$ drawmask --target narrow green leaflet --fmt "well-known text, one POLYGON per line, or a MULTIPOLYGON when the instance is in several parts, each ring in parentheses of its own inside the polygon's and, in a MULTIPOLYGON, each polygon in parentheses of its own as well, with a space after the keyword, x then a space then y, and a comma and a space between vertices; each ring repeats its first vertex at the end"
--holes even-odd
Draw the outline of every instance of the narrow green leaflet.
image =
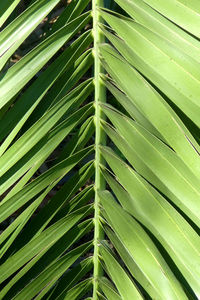
POLYGON ((106 226, 105 225, 104 229, 115 249, 118 253, 125 264, 129 271, 136 280, 140 283, 143 288, 148 294, 152 299, 156 299, 158 297, 157 293, 153 287, 149 284, 148 279, 136 263, 131 255, 123 244, 110 227, 106 226))
POLYGON ((41 109, 40 103, 47 92, 64 71, 69 69, 77 58, 78 58, 86 46, 87 47, 91 42, 91 32, 83 34, 78 40, 73 43, 64 51, 62 55, 57 58, 34 82, 23 94, 17 101, 13 107, 4 116, 0 121, 1 132, 0 133, 0 138, 3 139, 9 132, 9 137, 7 137, 7 141, 4 141, 4 145, 5 146, 1 145, 1 155, 22 127, 31 114, 32 114, 36 107, 41 109), (69 61, 66 57, 70 56, 69 61))
POLYGON ((103 207, 108 217, 106 219, 122 242, 137 264, 147 278, 149 282, 157 293, 158 299, 162 299, 165 297, 172 299, 187 299, 181 287, 159 252, 149 237, 140 225, 126 212, 117 204, 112 195, 107 191, 99 193, 103 207))
MULTIPOLYGON (((37 26, 52 9, 58 4, 59 0, 49 0, 48 2, 45 0, 38 0, 23 13, 4 29, 0 34, 0 38, 1 42, 0 47, 0 71, 8 59, 26 38, 37 26)), ((13 4, 13 8, 14 6, 16 4, 13 4)), ((1 23, 1 18, 0 21, 1 23)))
POLYGON ((185 126, 161 96, 153 89, 151 87, 139 73, 117 55, 117 52, 109 46, 103 46, 101 49, 102 54, 105 58, 105 67, 113 76, 116 81, 119 85, 145 116, 155 127, 162 135, 168 143, 177 153, 195 174, 200 178, 199 151, 199 146, 185 126), (116 72, 120 67, 120 73, 116 72), (146 101, 141 101, 141 97, 146 101))
POLYGON ((54 23, 52 27, 52 31, 53 33, 67 23, 68 23, 80 15, 84 10, 87 6, 89 4, 90 0, 81 0, 83 1, 75 0, 71 0, 69 4, 64 10, 57 21, 57 22, 54 23))
MULTIPOLYGON (((8 187, 12 186, 16 181, 21 178, 21 179, 7 195, 2 202, 4 202, 22 188, 29 180, 42 164, 49 155, 54 150, 70 131, 93 112, 93 109, 89 103, 89 106, 83 107, 73 114, 58 126, 57 126, 50 132, 34 147, 20 160, 0 179, 1 187, 0 189, 2 193, 6 191, 8 187)), ((66 156, 60 158, 57 162, 60 162, 66 158, 66 156)))
POLYGON ((1 108, 12 99, 13 96, 17 94, 26 83, 45 65, 48 61, 61 47, 65 42, 69 39, 79 30, 85 25, 87 24, 91 16, 87 13, 79 17, 67 25, 62 28, 55 34, 51 36, 44 41, 35 48, 25 56, 17 63, 10 68, 3 77, 0 83, 0 108, 1 108))
MULTIPOLYGON (((55 242, 52 247, 48 248, 47 250, 41 251, 16 274, 5 288, 2 289, 0 296, 3 297, 6 295, 6 297, 11 298, 18 294, 18 292, 25 288, 27 284, 31 283, 32 280, 36 279, 38 275, 45 270, 54 263, 76 242, 90 231, 92 227, 92 223, 91 220, 87 220, 77 224, 68 231, 55 242)), ((78 268, 72 269, 76 275, 77 269, 78 268)), ((86 265, 86 271, 87 269, 87 263, 86 265)), ((22 247, 19 248, 22 249, 22 247)))
POLYGON ((199 26, 200 22, 200 4, 198 0, 189 0, 191 1, 183 0, 170 0, 164 3, 162 1, 152 0, 145 0, 146 3, 151 6, 162 14, 167 18, 171 20, 175 23, 176 23, 199 38, 200 36, 199 26))
POLYGON ((6 1, 1 1, 0 6, 0 28, 6 20, 18 4, 21 1, 19 0, 8 0, 6 1))
POLYGON ((21 158, 39 142, 45 135, 58 121, 66 112, 68 110, 72 108, 74 104, 79 106, 88 96, 92 92, 93 88, 92 82, 88 82, 89 86, 88 87, 87 82, 84 82, 80 88, 80 86, 53 106, 51 110, 50 110, 37 122, 19 139, 16 142, 0 159, 0 163, 5 167, 1 169, 0 176, 2 176, 7 171, 21 158), (82 87, 85 86, 85 88, 82 87))
POLYGON ((91 241, 87 243, 82 245, 69 252, 63 256, 43 272, 34 280, 23 289, 14 299, 18 300, 23 299, 29 299, 31 300, 36 294, 38 299, 45 295, 46 293, 51 287, 74 262, 82 255, 92 247, 91 241), (38 295, 39 291, 41 293, 38 295))
POLYGON ((123 106, 133 119, 135 119, 138 123, 142 125, 156 136, 160 138, 162 140, 164 140, 163 136, 159 133, 149 120, 145 117, 135 105, 131 99, 129 98, 112 84, 113 83, 109 82, 108 78, 104 78, 105 82, 106 85, 112 94, 121 105, 123 106))
POLYGON ((33 181, 27 185, 20 191, 12 197, 5 202, 0 205, 0 222, 4 221, 7 217, 25 204, 31 199, 40 193, 46 187, 51 184, 56 184, 56 180, 57 181, 61 180, 63 176, 64 176, 82 159, 93 152, 93 147, 89 147, 84 149, 81 151, 62 161, 41 175, 33 181))
POLYGON ((56 299, 59 300, 66 300, 70 299, 73 300, 77 300, 82 299, 83 295, 84 297, 91 288, 92 286, 92 279, 90 278, 82 281, 78 284, 68 291, 64 293, 56 299))
POLYGON ((193 58, 198 62, 200 57, 200 46, 198 41, 193 37, 182 30, 176 25, 171 22, 166 18, 148 5, 147 2, 149 1, 139 0, 130 1, 128 0, 115 0, 132 18, 137 20, 141 24, 158 34, 163 38, 174 44, 177 47, 193 58))
POLYGON ((55 299, 59 298, 59 295, 64 295, 66 292, 68 290, 76 283, 85 275, 92 269, 93 265, 92 258, 90 257, 82 261, 78 264, 71 270, 65 274, 63 276, 60 280, 48 299, 55 299), (67 281, 67 286, 66 284, 67 281))
POLYGON ((198 116, 200 111, 200 108, 198 98, 198 93, 200 81, 200 73, 196 61, 191 58, 162 38, 143 26, 135 22, 117 18, 114 16, 103 13, 105 19, 116 31, 128 46, 125 48, 121 47, 120 51, 141 73, 147 77, 151 77, 151 81, 162 91, 192 120, 199 126, 200 125, 198 116), (145 49, 141 53, 141 48, 145 49))
POLYGON ((107 299, 114 300, 118 300, 122 299, 111 284, 109 280, 106 278, 101 278, 100 282, 99 283, 100 287, 105 295, 106 295, 107 299))
POLYGON ((128 275, 123 269, 114 257, 112 253, 110 251, 106 246, 102 244, 100 250, 103 260, 106 266, 106 270, 109 275, 110 273, 110 275, 118 290, 121 295, 122 299, 128 299, 126 300, 137 299, 143 299, 135 285, 131 279, 128 275))
POLYGON ((5 280, 16 271, 31 259, 37 254, 41 252, 45 253, 57 240, 81 219, 91 211, 91 206, 87 206, 73 213, 62 219, 47 229, 35 239, 34 239, 23 248, 8 259, 0 268, 1 275, 0 280, 1 284, 5 280))
MULTIPOLYGON (((128 143, 129 153, 125 153, 126 157, 131 157, 132 152, 134 157, 130 160, 135 168, 134 164, 138 157, 156 176, 172 193, 175 197, 171 197, 172 201, 174 199, 176 205, 180 207, 189 217, 200 225, 200 220, 198 220, 198 215, 197 211, 199 211, 200 207, 198 207, 198 200, 200 197, 199 181, 194 175, 172 150, 142 127, 130 119, 110 109, 104 109, 105 112, 117 129, 120 134, 128 143), (145 154, 148 153, 148 156, 145 154)), ((166 193, 166 189, 158 183, 156 179, 151 180, 151 176, 147 175, 147 179, 170 198, 171 194, 166 193)), ((125 148, 122 141, 119 147, 120 148, 125 148)))
POLYGON ((138 211, 141 216, 140 218, 145 219, 145 223, 148 219, 148 228, 150 229, 153 224, 154 230, 152 230, 159 240, 161 240, 169 254, 176 259, 176 263, 198 296, 199 290, 199 283, 198 279, 200 275, 199 270, 199 266, 200 262, 199 257, 199 246, 200 240, 197 234, 190 226, 166 200, 147 182, 132 169, 129 167, 110 150, 106 148, 102 149, 104 156, 115 173, 120 182, 128 191, 138 205, 138 211), (180 243, 185 251, 179 252, 180 243), (150 214, 154 213, 153 219, 148 213, 150 214), (142 201, 146 202, 144 206, 142 206, 142 201), (145 212, 145 207, 147 209, 147 215, 145 212), (169 231, 174 234, 169 235, 169 231), (155 211, 158 213, 156 218, 155 211), (191 253, 193 253, 191 257, 191 253))

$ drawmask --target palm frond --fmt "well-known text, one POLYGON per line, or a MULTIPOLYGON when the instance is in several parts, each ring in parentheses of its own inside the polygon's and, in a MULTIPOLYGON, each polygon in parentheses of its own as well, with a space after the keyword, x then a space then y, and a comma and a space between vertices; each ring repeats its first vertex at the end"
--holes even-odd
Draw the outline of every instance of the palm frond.
POLYGON ((60 0, 38 0, 31 2, 21 14, 11 22, 6 21, 20 1, 10 1, 0 4, 0 26, 4 26, 0 36, 0 186, 0 219, 2 231, 0 237, 0 299, 77 299, 178 299, 198 299, 200 295, 200 256, 199 219, 200 203, 199 119, 200 109, 199 96, 200 78, 199 1, 172 0, 165 2, 150 0, 118 0, 114 1, 92 0, 72 0, 63 9, 59 17, 31 49, 18 61, 10 66, 11 57, 47 15, 56 9, 60 0))

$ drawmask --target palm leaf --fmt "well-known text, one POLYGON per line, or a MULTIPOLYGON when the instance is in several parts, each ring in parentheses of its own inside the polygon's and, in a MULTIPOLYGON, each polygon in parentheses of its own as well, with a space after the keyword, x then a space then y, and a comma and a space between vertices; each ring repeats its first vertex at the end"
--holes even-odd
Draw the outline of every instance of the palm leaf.
POLYGON ((6 21, 14 11, 20 1, 10 1, 0 4, 0 25, 4 27, 0 35, 0 79, 0 190, 1 194, 0 215, 2 230, 0 237, 0 299, 151 299, 198 299, 200 294, 200 263, 199 212, 200 208, 199 115, 200 111, 199 96, 200 79, 199 64, 200 53, 199 30, 200 17, 198 1, 171 0, 167 2, 148 0, 118 0, 114 1, 92 0, 73 0, 68 3, 56 21, 31 50, 10 67, 11 57, 44 18, 54 12, 59 1, 32 0, 27 9, 11 22, 6 21))

